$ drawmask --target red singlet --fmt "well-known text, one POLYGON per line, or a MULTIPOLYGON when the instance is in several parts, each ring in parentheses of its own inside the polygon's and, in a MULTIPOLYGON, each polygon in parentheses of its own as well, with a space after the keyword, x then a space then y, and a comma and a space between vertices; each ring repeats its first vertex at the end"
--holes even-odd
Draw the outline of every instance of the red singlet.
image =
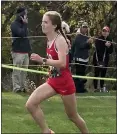
MULTIPOLYGON (((49 74, 50 72, 50 76, 47 81, 47 82, 58 94, 65 95, 69 95, 75 93, 76 90, 74 82, 72 78, 71 71, 70 73, 69 66, 69 56, 70 55, 66 54, 66 66, 67 67, 63 68, 59 69, 61 68, 51 67, 49 74)), ((56 49, 55 42, 56 38, 51 45, 47 47, 47 54, 49 59, 58 60, 58 54, 56 49)))

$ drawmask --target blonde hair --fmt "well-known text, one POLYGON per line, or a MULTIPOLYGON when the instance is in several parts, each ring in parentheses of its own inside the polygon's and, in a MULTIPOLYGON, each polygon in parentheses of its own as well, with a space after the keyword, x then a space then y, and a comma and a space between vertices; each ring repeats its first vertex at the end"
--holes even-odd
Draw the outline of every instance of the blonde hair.
POLYGON ((64 21, 62 21, 62 28, 65 29, 65 32, 68 33, 70 32, 70 28, 68 24, 64 21))

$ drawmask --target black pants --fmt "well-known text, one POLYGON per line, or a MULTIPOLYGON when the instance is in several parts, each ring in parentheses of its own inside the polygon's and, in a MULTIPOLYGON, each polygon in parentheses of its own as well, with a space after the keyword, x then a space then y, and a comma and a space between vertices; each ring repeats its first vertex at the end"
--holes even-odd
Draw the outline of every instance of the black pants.
MULTIPOLYGON (((107 70, 107 68, 103 68, 95 67, 94 70, 94 77, 100 77, 98 76, 102 77, 105 77, 107 70)), ((98 80, 94 80, 93 82, 94 84, 94 88, 97 89, 98 80)), ((104 80, 100 80, 100 87, 103 88, 104 82, 104 80)), ((107 67, 107 66, 106 65, 106 67, 107 67)))
MULTIPOLYGON (((84 84, 85 84, 87 80, 86 79, 76 78, 74 80, 76 88, 76 92, 79 92, 82 93, 87 91, 84 89, 84 84)), ((86 66, 85 66, 87 63, 88 62, 75 61, 75 63, 85 64, 85 65, 81 65, 77 64, 75 65, 76 71, 76 75, 81 76, 85 76, 86 66)))

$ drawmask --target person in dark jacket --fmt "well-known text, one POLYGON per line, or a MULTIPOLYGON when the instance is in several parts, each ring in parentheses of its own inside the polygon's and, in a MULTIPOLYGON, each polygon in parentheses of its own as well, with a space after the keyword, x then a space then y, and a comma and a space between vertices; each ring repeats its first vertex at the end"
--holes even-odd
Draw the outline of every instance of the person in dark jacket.
MULTIPOLYGON (((100 77, 105 77, 107 69, 108 68, 104 68, 102 67, 107 67, 108 65, 109 60, 109 56, 113 51, 113 46, 111 42, 112 40, 109 36, 110 29, 108 28, 110 27, 105 26, 102 30, 101 36, 97 37, 100 39, 102 40, 100 40, 96 39, 95 44, 95 51, 93 57, 93 62, 94 66, 98 66, 100 67, 95 67, 94 72, 94 76, 97 77, 102 76, 100 77), (106 41, 103 41, 104 40, 106 41)), ((93 91, 100 91, 100 92, 105 90, 104 87, 104 80, 100 80, 100 88, 102 89, 97 89, 97 87, 98 81, 96 80, 93 81, 94 85, 94 89, 96 89, 93 91)))
MULTIPOLYGON (((21 7, 20 7, 17 9, 16 18, 14 22, 13 21, 11 25, 12 39, 12 53, 11 51, 13 61, 13 65, 18 67, 22 67, 22 66, 26 68, 28 68, 29 62, 29 54, 31 50, 31 45, 30 47, 29 39, 25 37, 29 36, 28 35, 27 25, 28 21, 27 14, 27 10, 25 8, 21 7)), ((26 78, 27 73, 23 71, 17 70, 13 70, 12 78, 13 86, 13 90, 14 92, 18 92, 25 91, 25 87, 24 86, 26 78)))
MULTIPOLYGON (((91 47, 92 42, 93 44, 93 39, 86 36, 88 29, 88 24, 85 22, 84 21, 80 29, 80 33, 77 34, 75 38, 74 43, 73 43, 71 51, 72 55, 73 58, 76 64, 75 66, 76 68, 75 67, 76 71, 76 75, 85 76, 86 66, 89 60, 89 50, 91 47), (83 65, 78 65, 80 64, 85 64, 83 65)), ((85 79, 75 78, 77 79, 74 79, 77 91, 78 92, 86 92, 85 87, 84 89, 84 84, 85 84, 87 80, 85 79)))

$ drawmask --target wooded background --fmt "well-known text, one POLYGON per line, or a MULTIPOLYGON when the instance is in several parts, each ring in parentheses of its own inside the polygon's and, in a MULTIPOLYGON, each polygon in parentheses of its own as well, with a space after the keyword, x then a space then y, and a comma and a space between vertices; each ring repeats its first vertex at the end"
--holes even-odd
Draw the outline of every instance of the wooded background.
MULTIPOLYGON (((2 37, 7 37, 11 37, 10 25, 14 20, 16 11, 19 6, 23 6, 27 8, 28 10, 28 19, 29 23, 28 24, 29 36, 35 36, 39 35, 42 36, 43 34, 41 28, 41 23, 43 14, 47 11, 51 10, 55 10, 59 12, 62 16, 63 20, 67 22, 70 26, 71 33, 72 33, 76 32, 76 28, 81 20, 87 21, 90 27, 90 34, 91 36, 98 35, 98 34, 105 25, 108 25, 111 29, 111 36, 114 42, 117 42, 117 1, 96 1, 98 2, 90 1, 39 1, 1 1, 1 14, 2 12, 1 18, 2 16, 1 25, 2 30, 1 28, 2 34, 1 32, 2 37)), ((12 64, 11 55, 10 50, 11 52, 12 39, 5 39, 1 38, 1 43, 2 47, 1 48, 2 52, 1 61, 4 64, 12 64)), ((30 41, 32 48, 32 52, 38 53, 43 56, 45 56, 46 44, 46 38, 44 37, 40 37, 38 38, 31 38, 30 41)), ((117 65, 116 57, 117 51, 117 44, 115 44, 114 47, 114 51, 112 55, 111 56, 109 66, 114 67, 117 65)), ((6 80, 6 75, 8 75, 12 70, 2 68, 2 76, 3 84, 6 80)), ((116 77, 116 74, 115 69, 108 69, 107 76, 108 77, 116 77)), ((39 74, 37 75, 36 75, 34 80, 34 74, 33 77, 34 82, 35 80, 36 85, 39 85, 39 79, 41 79, 39 74)), ((114 82, 106 82, 108 83, 108 87, 115 90, 115 86, 114 82)), ((90 54, 90 60, 89 64, 92 64, 92 55, 95 49, 91 49, 90 54)), ((87 71, 87 75, 93 76, 92 72, 92 68, 88 68, 87 71)), ((33 69, 40 69, 44 70, 41 68, 33 67, 33 69)), ((74 40, 74 36, 72 36, 72 40, 74 40)), ((29 74, 30 75, 30 79, 32 79, 31 75, 29 74)), ((34 63, 29 63, 32 64, 34 63)), ((8 81, 7 84, 8 86, 8 81)))

